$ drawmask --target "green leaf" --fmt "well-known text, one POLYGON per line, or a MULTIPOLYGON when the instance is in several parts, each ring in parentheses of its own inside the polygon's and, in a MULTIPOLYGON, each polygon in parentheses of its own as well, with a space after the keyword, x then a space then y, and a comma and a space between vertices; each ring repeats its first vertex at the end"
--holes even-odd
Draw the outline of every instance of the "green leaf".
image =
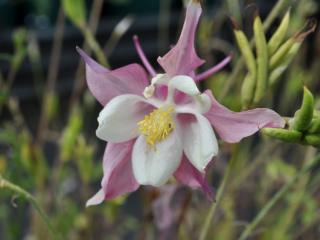
POLYGON ((74 150, 75 150, 76 162, 80 176, 83 182, 87 183, 91 180, 90 179, 93 174, 93 158, 94 148, 87 143, 84 137, 85 136, 80 135, 77 140, 77 144, 74 150))
POLYGON ((72 156, 76 147, 77 139, 81 132, 83 124, 82 114, 79 108, 75 107, 73 110, 68 122, 68 124, 64 130, 60 144, 61 148, 61 153, 60 157, 62 161, 68 161, 72 156))
POLYGON ((65 12, 65 13, 73 23, 74 24, 78 27, 81 28, 85 26, 86 20, 86 9, 84 0, 62 0, 63 8, 65 12))

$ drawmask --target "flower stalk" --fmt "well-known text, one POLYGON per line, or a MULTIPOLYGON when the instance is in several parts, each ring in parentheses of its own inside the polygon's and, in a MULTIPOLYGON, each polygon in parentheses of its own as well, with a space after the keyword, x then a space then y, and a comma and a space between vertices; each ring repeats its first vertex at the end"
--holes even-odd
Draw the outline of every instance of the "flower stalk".
POLYGON ((209 229, 211 224, 214 219, 216 212, 219 206, 226 188, 228 182, 237 161, 237 157, 233 157, 229 163, 225 174, 219 187, 215 201, 213 202, 205 219, 204 225, 202 227, 200 234, 199 240, 205 240, 208 234, 209 229))

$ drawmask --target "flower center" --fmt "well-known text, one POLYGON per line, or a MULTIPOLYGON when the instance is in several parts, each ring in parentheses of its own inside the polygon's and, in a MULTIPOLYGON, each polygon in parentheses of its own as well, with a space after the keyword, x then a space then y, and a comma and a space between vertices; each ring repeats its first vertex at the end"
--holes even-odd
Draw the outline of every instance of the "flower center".
POLYGON ((144 119, 139 122, 138 123, 140 133, 144 135, 146 138, 147 144, 153 147, 156 143, 166 139, 173 130, 175 126, 174 123, 172 116, 172 112, 174 111, 173 107, 168 107, 166 108, 161 108, 153 110, 153 111, 144 117, 144 119))

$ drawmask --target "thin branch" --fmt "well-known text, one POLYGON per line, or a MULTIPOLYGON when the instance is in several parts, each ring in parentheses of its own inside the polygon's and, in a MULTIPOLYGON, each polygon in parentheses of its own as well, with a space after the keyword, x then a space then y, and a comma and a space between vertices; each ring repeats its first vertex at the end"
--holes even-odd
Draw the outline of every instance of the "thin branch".
POLYGON ((316 164, 318 164, 320 160, 320 155, 318 155, 308 164, 307 164, 296 174, 294 178, 282 187, 268 202, 261 210, 251 223, 247 225, 245 229, 242 233, 239 239, 240 240, 244 240, 248 238, 258 225, 264 218, 279 200, 284 197, 291 187, 303 176, 314 168, 316 164))
POLYGON ((43 136, 45 135, 48 124, 48 119, 46 107, 47 107, 47 100, 50 95, 54 93, 55 89, 56 81, 58 76, 59 70, 62 44, 63 40, 65 21, 65 15, 62 7, 60 7, 57 20, 56 26, 56 30, 54 35, 53 46, 51 52, 50 62, 49 67, 46 85, 44 91, 40 118, 38 127, 37 134, 36 142, 41 145, 43 140, 43 136))
POLYGON ((0 189, 2 188, 6 188, 14 192, 30 202, 30 203, 35 209, 47 227, 53 239, 61 239, 56 230, 55 231, 51 224, 48 216, 42 208, 34 197, 28 192, 17 185, 9 181, 2 177, 1 173, 0 175, 0 189))
POLYGON ((228 166, 218 190, 215 203, 213 202, 206 217, 205 221, 201 229, 200 234, 199 240, 205 240, 212 222, 216 214, 216 211, 220 205, 222 197, 224 193, 228 182, 235 165, 237 161, 237 157, 233 157, 229 163, 228 162, 228 166))
MULTIPOLYGON (((70 109, 72 109, 75 103, 76 104, 77 103, 81 95, 81 93, 85 85, 85 78, 83 73, 84 65, 82 60, 80 58, 79 63, 76 72, 75 77, 75 81, 73 89, 69 104, 70 109)), ((88 24, 91 37, 92 35, 91 41, 93 37, 94 36, 97 29, 101 14, 102 10, 102 6, 104 2, 104 0, 94 0, 92 5, 92 9, 91 9, 89 22, 88 24)), ((89 46, 87 37, 85 35, 85 41, 82 47, 82 48, 85 52, 89 54, 91 51, 89 46)), ((102 50, 100 54, 104 54, 102 50)), ((106 62, 108 62, 106 58, 106 62)))

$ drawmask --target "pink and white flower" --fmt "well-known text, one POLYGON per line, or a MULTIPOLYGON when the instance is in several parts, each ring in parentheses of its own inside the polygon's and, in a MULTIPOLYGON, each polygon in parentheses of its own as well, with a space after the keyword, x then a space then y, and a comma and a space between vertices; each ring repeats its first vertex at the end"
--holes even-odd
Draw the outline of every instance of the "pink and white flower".
POLYGON ((104 199, 112 199, 122 194, 134 191, 141 185, 159 186, 165 184, 173 175, 179 182, 192 187, 201 187, 206 193, 210 195, 210 188, 204 178, 206 169, 211 160, 218 152, 218 145, 214 129, 223 141, 233 143, 239 141, 243 138, 253 134, 263 127, 283 127, 284 121, 278 114, 271 110, 262 108, 241 112, 232 112, 217 102, 209 89, 202 94, 196 84, 220 69, 230 61, 230 56, 216 66, 199 75, 195 75, 195 69, 205 62, 196 55, 194 41, 197 24, 202 11, 199 1, 192 0, 187 9, 186 17, 180 37, 177 43, 165 56, 157 58, 160 65, 166 73, 157 74, 145 57, 137 37, 133 38, 138 53, 151 78, 151 83, 144 69, 139 64, 132 64, 111 71, 101 66, 79 49, 78 50, 86 63, 86 76, 89 89, 96 98, 104 107, 98 118, 99 125, 96 134, 99 138, 108 142, 103 159, 103 170, 104 174, 100 191, 87 202, 87 206, 101 203, 104 199))

